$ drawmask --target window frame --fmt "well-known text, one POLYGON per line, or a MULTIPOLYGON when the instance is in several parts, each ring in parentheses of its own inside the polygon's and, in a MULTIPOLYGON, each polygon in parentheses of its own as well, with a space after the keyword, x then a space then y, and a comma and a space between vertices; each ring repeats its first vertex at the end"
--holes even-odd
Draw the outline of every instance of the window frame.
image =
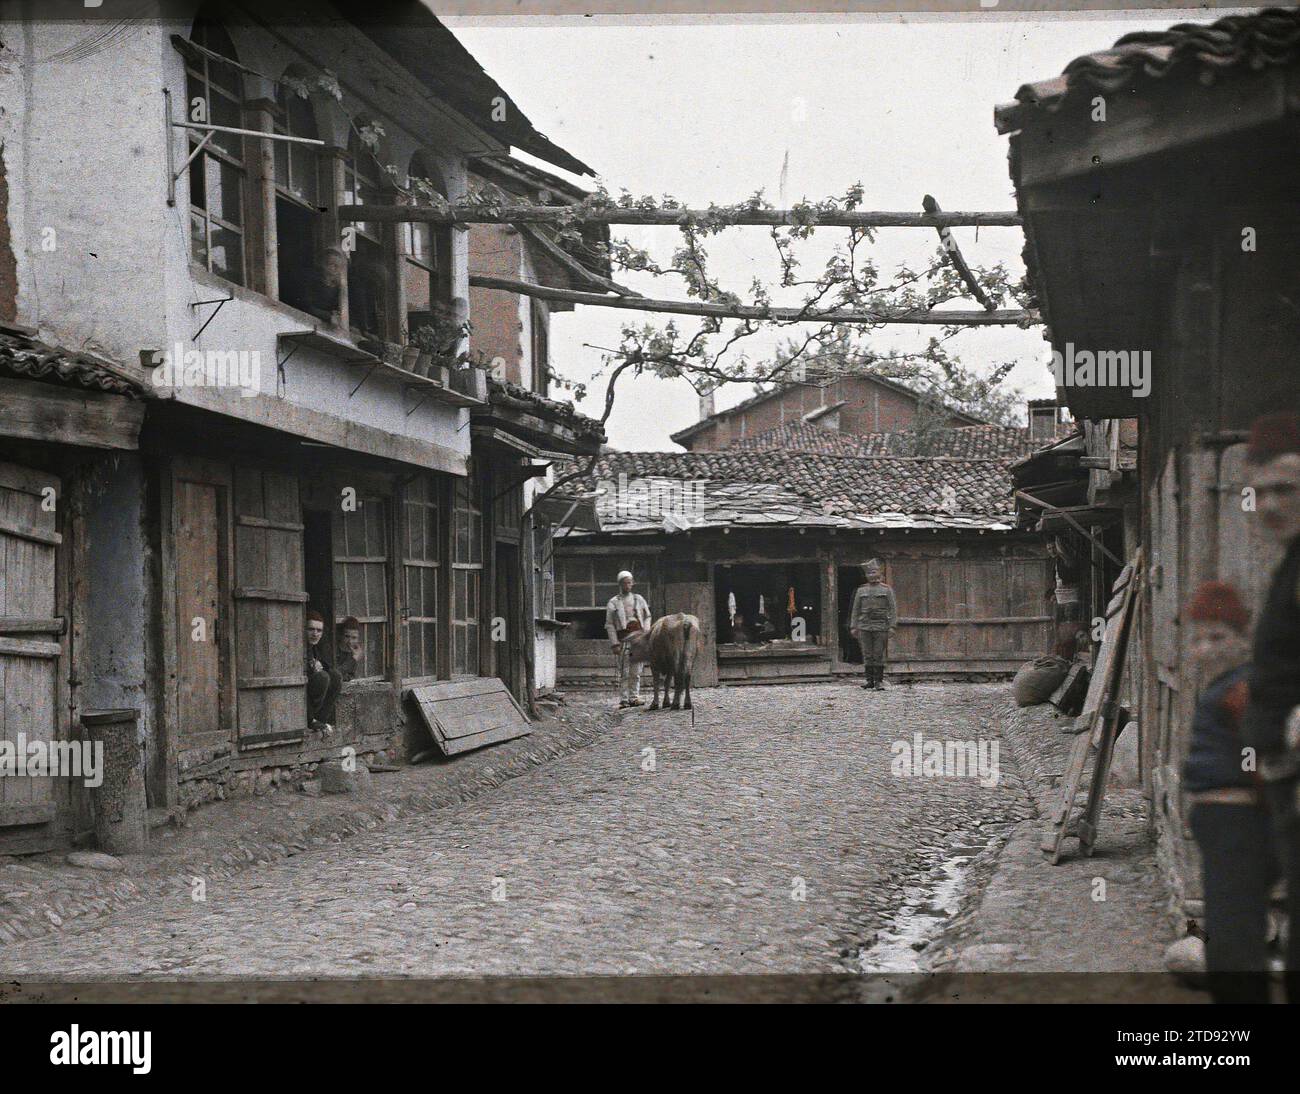
MULTIPOLYGON (((317 146, 309 145, 296 146, 291 142, 276 142, 273 150, 271 180, 275 195, 305 208, 316 214, 320 214, 321 174, 320 151, 317 146), (294 178, 293 155, 295 147, 302 147, 311 157, 311 194, 308 198, 298 194, 292 188, 294 178), (287 178, 282 185, 279 175, 279 156, 274 153, 283 146, 287 178)), ((272 133, 287 136, 295 136, 319 140, 319 130, 311 98, 303 98, 283 83, 277 83, 275 90, 275 109, 271 113, 272 133), (293 106, 300 103, 311 115, 310 132, 300 132, 293 126, 293 106)))
MULTIPOLYGON (((334 592, 333 621, 331 629, 337 643, 337 631, 342 619, 356 617, 362 628, 363 648, 369 653, 371 628, 377 629, 381 637, 380 650, 383 661, 380 673, 369 671, 352 679, 348 684, 384 682, 392 678, 395 655, 395 630, 392 610, 393 550, 393 500, 391 496, 377 491, 364 491, 357 494, 357 509, 350 511, 335 509, 331 532, 331 572, 334 592), (356 612, 348 601, 349 583, 345 566, 381 566, 381 596, 382 616, 375 616, 368 611, 363 615, 356 612), (383 506, 380 533, 383 556, 340 554, 351 546, 346 526, 349 517, 364 516, 364 508, 367 504, 383 506)), ((370 548, 369 527, 364 526, 365 548, 370 548)), ((369 608, 369 581, 365 583, 366 603, 369 608)))
POLYGON ((403 683, 440 678, 447 645, 444 635, 448 612, 446 591, 447 519, 444 484, 437 476, 427 473, 405 483, 402 488, 401 505, 402 510, 400 556, 402 571, 400 619, 401 631, 401 653, 400 678, 403 683), (436 526, 432 541, 436 558, 411 558, 411 508, 431 509, 435 514, 436 526), (425 571, 423 582, 432 580, 435 600, 433 617, 414 615, 411 610, 409 572, 413 568, 425 571), (429 671, 413 673, 410 665, 411 636, 410 625, 417 624, 433 624, 433 656, 423 660, 420 667, 429 671), (410 491, 415 482, 422 482, 426 491, 424 498, 413 498, 410 491))
MULTIPOLYGON (((212 136, 193 159, 187 171, 187 202, 190 220, 190 258, 215 276, 247 288, 251 283, 248 256, 249 213, 256 205, 249 200, 250 176, 247 138, 227 133, 239 147, 239 157, 219 144, 217 135, 212 136), (210 203, 212 174, 220 181, 223 164, 236 174, 238 182, 234 189, 239 203, 239 223, 212 214, 210 203), (213 223, 238 237, 238 276, 213 267, 213 223), (203 225, 203 257, 194 254, 194 228, 196 219, 203 225), (203 206, 196 206, 194 179, 197 170, 203 180, 203 206), (210 172, 209 162, 216 165, 210 172)), ((214 93, 232 103, 241 128, 245 127, 244 88, 237 55, 228 33, 219 21, 200 16, 192 27, 189 40, 201 50, 180 50, 184 70, 186 118, 193 97, 191 91, 196 84, 206 106, 206 116, 210 124, 216 124, 213 107, 214 93), (205 37, 201 42, 196 36, 201 30, 219 30, 230 47, 229 63, 236 87, 233 91, 212 80, 211 69, 216 62, 205 51, 227 56, 205 37)), ((187 129, 186 148, 191 155, 204 138, 198 130, 187 129)))
POLYGON ((454 481, 451 492, 450 552, 448 617, 449 625, 449 668, 451 679, 479 676, 483 673, 482 638, 484 575, 485 571, 483 491, 476 467, 471 463, 469 474, 454 481), (461 521, 466 524, 468 554, 473 555, 472 546, 477 543, 477 560, 459 558, 461 521), (463 617, 458 614, 457 580, 462 573, 466 577, 466 610, 463 617), (467 655, 472 655, 472 669, 458 660, 458 631, 465 631, 464 648, 467 655), (468 611, 471 580, 474 591, 474 612, 468 611))

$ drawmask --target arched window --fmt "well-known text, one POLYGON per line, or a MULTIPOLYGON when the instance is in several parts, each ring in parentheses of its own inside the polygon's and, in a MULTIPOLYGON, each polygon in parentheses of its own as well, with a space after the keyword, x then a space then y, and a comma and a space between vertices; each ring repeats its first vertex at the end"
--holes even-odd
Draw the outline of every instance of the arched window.
MULTIPOLYGON (((318 185, 318 158, 315 146, 289 142, 275 142, 275 183, 278 191, 312 208, 317 207, 318 185)), ((319 139, 314 109, 310 99, 282 83, 276 86, 277 110, 273 127, 276 133, 312 139, 319 139)))
MULTIPOLYGON (((209 270, 242 285, 245 281, 243 197, 246 179, 244 139, 235 133, 214 132, 199 155, 192 160, 189 170, 192 256, 209 270)), ((238 61, 232 41, 218 22, 201 14, 194 24, 190 40, 207 52, 186 52, 187 117, 189 121, 242 129, 243 88, 239 70, 210 54, 238 61)), ((188 130, 191 152, 206 136, 202 130, 188 130)))
MULTIPOLYGON (((381 224, 355 222, 354 248, 350 257, 347 281, 350 325, 364 336, 382 341, 389 337, 388 293, 389 279, 381 224)), ((380 189, 381 169, 374 155, 354 130, 349 136, 348 153, 343 165, 344 188, 342 204, 376 204, 383 200, 380 189)))
MULTIPOLYGON (((330 275, 322 268, 323 250, 320 237, 319 158, 315 146, 285 141, 275 141, 275 209, 279 298, 287 304, 310 312, 329 322, 338 309, 338 284, 327 284, 330 275)), ((291 136, 317 139, 317 127, 312 102, 282 82, 276 89, 276 109, 273 124, 274 132, 291 136)))
MULTIPOLYGON (((406 315, 405 320, 408 339, 413 340, 421 327, 432 324, 437 306, 449 304, 451 299, 451 230, 449 226, 424 223, 404 223, 402 227, 402 272, 406 315)), ((445 198, 447 189, 439 173, 422 154, 417 152, 411 159, 409 170, 415 202, 427 204, 427 195, 420 194, 420 183, 429 184, 445 198)))

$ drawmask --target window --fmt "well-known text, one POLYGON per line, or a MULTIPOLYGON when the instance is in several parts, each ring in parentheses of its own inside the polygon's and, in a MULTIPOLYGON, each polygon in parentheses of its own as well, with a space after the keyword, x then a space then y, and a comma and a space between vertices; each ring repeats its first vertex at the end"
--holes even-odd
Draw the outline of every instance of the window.
MULTIPOLYGON (((432 323, 436 304, 449 302, 451 298, 451 230, 448 226, 423 223, 407 223, 402 225, 402 274, 406 313, 405 318, 407 337, 413 340, 420 327, 432 323)), ((446 197, 446 188, 439 174, 421 153, 416 153, 411 162, 409 173, 412 180, 420 179, 433 185, 442 196, 446 197)))
POLYGON ((553 619, 555 615, 555 582, 552 533, 553 529, 551 525, 543 522, 534 524, 532 529, 535 602, 534 611, 536 618, 553 619))
MULTIPOLYGON (((292 306, 317 314, 326 310, 325 294, 320 281, 318 238, 319 212, 318 157, 314 146, 276 140, 273 144, 278 279, 280 299, 292 306)), ((277 85, 277 110, 273 124, 275 133, 314 139, 318 136, 312 103, 284 85, 277 85)))
POLYGON ((361 625, 362 659, 355 678, 380 679, 387 675, 388 570, 389 521, 387 504, 383 499, 367 497, 359 500, 355 511, 335 511, 333 533, 334 589, 336 624, 349 617, 355 617, 361 625))
POLYGON ((437 633, 441 551, 441 526, 438 482, 424 475, 407 485, 404 498, 405 526, 405 541, 403 549, 403 565, 405 593, 403 627, 405 653, 404 678, 437 676, 437 633))
POLYGON ((579 609, 605 608, 610 598, 618 592, 617 574, 626 565, 616 560, 590 556, 578 556, 555 559, 555 585, 558 608, 579 609))
MULTIPOLYGON (((355 247, 350 257, 347 281, 350 325, 362 335, 382 341, 388 337, 388 271, 382 224, 355 222, 355 247)), ((381 169, 376 159, 354 130, 349 137, 348 153, 343 164, 344 183, 343 204, 377 204, 383 199, 380 190, 381 169)))
POLYGON ((477 674, 479 670, 479 626, 480 594, 483 563, 482 532, 482 515, 479 485, 472 469, 471 475, 455 480, 453 504, 452 551, 452 611, 451 622, 453 674, 477 674))
POLYGON ((1030 440, 1050 440, 1054 438, 1059 420, 1059 409, 1055 406, 1048 407, 1030 407, 1029 414, 1030 440))
MULTIPOLYGON (((192 257, 211 271, 240 284, 245 282, 243 192, 246 177, 242 136, 215 131, 202 150, 190 163, 189 176, 192 257)), ((237 68, 207 55, 186 51, 187 118, 192 121, 242 129, 243 85, 237 68), (196 107, 202 110, 202 115, 195 116, 196 107)), ((194 24, 190 40, 204 49, 236 61, 233 44, 220 24, 201 16, 194 24)), ((205 134, 200 130, 187 130, 191 152, 203 141, 205 134)))

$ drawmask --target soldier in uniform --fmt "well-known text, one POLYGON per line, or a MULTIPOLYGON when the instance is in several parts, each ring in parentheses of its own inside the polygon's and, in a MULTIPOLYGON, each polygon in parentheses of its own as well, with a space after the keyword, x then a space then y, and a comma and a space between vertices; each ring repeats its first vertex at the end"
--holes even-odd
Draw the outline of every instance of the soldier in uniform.
POLYGON ((898 615, 893 589, 883 582, 883 565, 877 558, 864 563, 863 569, 866 582, 855 591, 850 612, 850 633, 858 641, 862 651, 865 679, 862 688, 881 691, 887 656, 888 639, 895 629, 898 615))
POLYGON ((1254 749, 1277 842, 1277 849, 1286 884, 1289 937, 1285 966, 1288 1001, 1300 1003, 1300 800, 1300 646, 1300 415, 1292 412, 1263 416, 1252 424, 1247 452, 1257 517, 1286 551, 1273 576, 1255 626, 1249 687, 1249 701, 1242 729, 1245 744, 1254 749))

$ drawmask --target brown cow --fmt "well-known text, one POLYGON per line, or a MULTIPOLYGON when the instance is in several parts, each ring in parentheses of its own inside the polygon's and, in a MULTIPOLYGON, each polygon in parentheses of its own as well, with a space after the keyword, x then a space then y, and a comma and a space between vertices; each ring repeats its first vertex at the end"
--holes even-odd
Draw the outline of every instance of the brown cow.
POLYGON ((671 710, 692 709, 690 687, 694 664, 700 641, 700 622, 696 616, 682 612, 662 617, 653 623, 648 631, 631 636, 630 656, 633 664, 648 663, 652 671, 655 694, 650 710, 660 709, 659 690, 663 678, 664 708, 668 710, 668 688, 670 679, 674 689, 671 710), (685 702, 681 702, 684 690, 685 702))

